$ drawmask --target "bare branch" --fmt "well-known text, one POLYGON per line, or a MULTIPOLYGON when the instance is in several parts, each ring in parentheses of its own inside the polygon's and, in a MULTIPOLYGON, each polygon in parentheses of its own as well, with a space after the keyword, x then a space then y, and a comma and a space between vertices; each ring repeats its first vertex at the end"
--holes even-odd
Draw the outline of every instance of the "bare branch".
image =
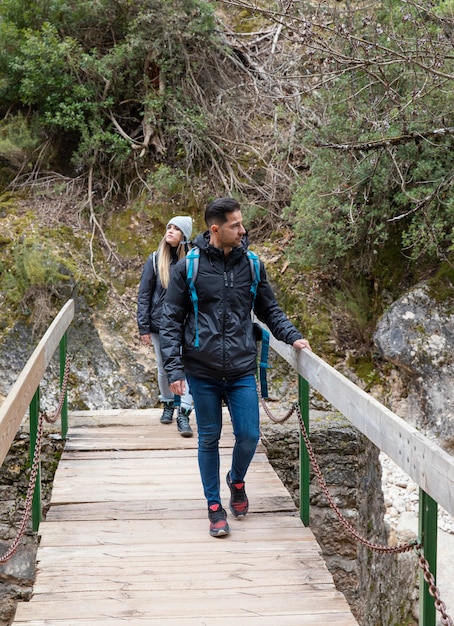
POLYGON ((328 148, 345 151, 366 151, 375 150, 394 145, 407 143, 410 141, 416 141, 420 139, 425 139, 448 135, 454 135, 454 127, 446 127, 423 132, 411 132, 395 137, 388 137, 373 141, 338 144, 330 142, 315 142, 316 147, 328 148))

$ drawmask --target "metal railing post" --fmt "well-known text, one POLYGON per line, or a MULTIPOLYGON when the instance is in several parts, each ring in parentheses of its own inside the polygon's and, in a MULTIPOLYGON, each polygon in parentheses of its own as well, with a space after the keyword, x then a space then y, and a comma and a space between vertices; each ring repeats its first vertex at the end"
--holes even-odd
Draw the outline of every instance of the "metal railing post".
MULTIPOLYGON (((30 403, 29 409, 30 423, 30 467, 32 467, 37 441, 39 419, 40 391, 38 387, 30 403)), ((33 531, 37 531, 42 518, 41 495, 41 461, 39 461, 35 485, 32 502, 32 527, 33 531)))
MULTIPOLYGON (((63 384, 66 363, 67 347, 67 334, 65 333, 60 341, 59 345, 60 361, 60 389, 62 388, 63 384)), ((66 390, 60 416, 61 418, 61 433, 62 439, 66 440, 68 428, 68 418, 67 395, 66 390)))
MULTIPOLYGON (((430 571, 434 577, 436 584, 437 553, 438 513, 438 505, 421 487, 419 490, 419 542, 423 547, 423 554, 429 565, 430 571)), ((435 626, 436 622, 436 610, 434 600, 429 591, 429 585, 425 580, 423 571, 420 567, 419 582, 419 622, 420 626, 435 626)))
MULTIPOLYGON (((305 526, 309 526, 310 518, 310 496, 309 492, 310 482, 310 462, 309 455, 300 430, 299 441, 299 456, 300 478, 300 518, 305 526)), ((309 437, 309 383, 299 375, 298 382, 298 391, 300 411, 306 431, 309 437)))

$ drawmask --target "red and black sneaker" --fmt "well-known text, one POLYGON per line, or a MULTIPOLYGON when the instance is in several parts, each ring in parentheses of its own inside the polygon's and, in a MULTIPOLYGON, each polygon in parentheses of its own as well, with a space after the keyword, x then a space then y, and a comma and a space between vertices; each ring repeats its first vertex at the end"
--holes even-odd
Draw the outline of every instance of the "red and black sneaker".
POLYGON ((244 517, 248 513, 249 504, 247 496, 245 490, 245 486, 244 482, 232 482, 230 476, 230 472, 227 473, 226 480, 227 484, 230 490, 231 496, 229 506, 230 510, 235 517, 238 518, 244 517))
POLYGON ((210 522, 210 535, 214 537, 220 537, 228 535, 230 532, 229 526, 227 522, 227 514, 226 512, 219 503, 216 503, 208 506, 208 515, 210 522))

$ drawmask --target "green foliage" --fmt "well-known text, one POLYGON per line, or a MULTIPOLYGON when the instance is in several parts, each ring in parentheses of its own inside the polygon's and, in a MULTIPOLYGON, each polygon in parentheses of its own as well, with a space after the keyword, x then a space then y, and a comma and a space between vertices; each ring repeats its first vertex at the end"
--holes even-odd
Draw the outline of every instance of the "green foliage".
POLYGON ((12 324, 18 315, 25 315, 36 333, 45 330, 54 316, 68 298, 77 296, 84 297, 88 306, 100 306, 105 300, 107 289, 106 283, 93 274, 89 257, 100 258, 101 252, 95 244, 89 241, 90 236, 59 223, 52 228, 49 223, 51 219, 47 202, 36 202, 33 211, 23 211, 23 198, 4 193, 0 198, 0 304, 4 313, 0 325, 0 334, 12 324))
POLYGON ((195 134, 200 138, 204 132, 203 118, 193 97, 183 86, 188 79, 188 66, 192 62, 191 72, 196 72, 198 62, 204 58, 204 50, 213 46, 214 25, 210 3, 202 0, 179 0, 171 3, 164 0, 103 0, 72 3, 68 0, 54 0, 49 3, 31 3, 27 0, 0 0, 0 111, 14 115, 33 111, 40 124, 41 135, 73 132, 72 164, 77 173, 92 167, 95 176, 103 185, 112 186, 112 178, 119 177, 114 186, 117 190, 123 175, 132 176, 137 169, 139 153, 142 159, 141 167, 148 165, 144 155, 156 158, 152 151, 186 159, 185 140, 195 134))
POLYGON ((46 243, 40 243, 30 240, 25 240, 16 246, 13 252, 13 266, 10 272, 5 275, 4 284, 4 288, 9 300, 14 304, 19 304, 22 300, 27 292, 33 289, 44 289, 52 287, 59 282, 68 280, 68 276, 62 273, 62 262, 58 257, 46 243))
MULTIPOLYGON (((219 36, 214 14, 220 3, 197 0, 96 0, 33 2, 26 0, 0 0, 0 110, 5 118, 0 129, 0 158, 19 169, 26 161, 37 167, 33 154, 43 154, 37 141, 55 142, 68 175, 90 176, 90 202, 84 206, 101 212, 113 196, 127 195, 129 206, 125 229, 135 228, 134 221, 143 212, 149 228, 140 242, 140 250, 171 204, 191 209, 196 205, 193 177, 206 197, 216 188, 245 195, 244 208, 253 233, 268 233, 268 224, 291 223, 294 237, 286 247, 298 272, 314 267, 344 274, 353 268, 368 289, 390 289, 419 258, 434 262, 452 254, 454 246, 453 151, 452 115, 454 107, 452 36, 454 28, 453 1, 422 2, 391 0, 363 5, 344 3, 290 3, 288 16, 277 14, 278 30, 266 30, 266 18, 281 5, 270 1, 262 13, 254 1, 229 10, 233 23, 242 34, 229 46, 219 36), (278 184, 276 163, 289 164, 278 184), (293 178, 293 200, 289 203, 290 173, 293 178), (251 36, 263 28, 263 37, 251 36), (273 82, 281 72, 282 82, 273 82)), ((137 253, 134 230, 121 231, 125 255, 137 253)), ((368 319, 352 310, 348 312, 362 333, 368 319)), ((352 286, 352 296, 373 309, 376 299, 365 300, 352 286)), ((109 216, 103 215, 103 227, 109 228, 109 216)))
POLYGON ((163 164, 158 166, 154 172, 150 173, 147 179, 148 184, 153 188, 155 199, 163 200, 172 196, 180 191, 185 182, 185 177, 182 171, 172 169, 168 166, 163 164))
POLYGON ((19 56, 11 60, 10 68, 18 90, 18 96, 22 104, 30 105, 39 110, 47 124, 71 130, 82 128, 87 115, 89 114, 94 93, 89 84, 80 82, 78 78, 78 69, 84 61, 82 48, 77 42, 69 38, 61 40, 56 28, 45 22, 40 31, 34 32, 26 29, 19 56))
POLYGON ((433 299, 446 305, 447 302, 454 303, 454 264, 452 263, 452 259, 449 259, 442 263, 435 274, 427 281, 429 288, 430 297, 433 299))
POLYGON ((370 292, 369 286, 364 280, 360 280, 354 283, 350 286, 345 286, 341 289, 335 289, 333 293, 336 305, 335 310, 343 312, 345 315, 355 327, 355 336, 360 339, 362 344, 368 344, 366 339, 370 334, 371 315, 370 314, 372 307, 371 303, 372 295, 370 292))
POLYGON ((32 154, 39 142, 39 138, 33 134, 33 129, 29 122, 20 114, 10 119, 7 119, 0 123, 0 158, 5 160, 15 167, 19 167, 27 160, 32 159, 32 154))

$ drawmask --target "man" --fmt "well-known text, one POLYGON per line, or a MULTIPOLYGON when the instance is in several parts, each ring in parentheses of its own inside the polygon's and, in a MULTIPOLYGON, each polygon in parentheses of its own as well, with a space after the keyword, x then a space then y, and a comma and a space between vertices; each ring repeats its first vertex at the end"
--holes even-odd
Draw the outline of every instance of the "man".
MULTIPOLYGON (((249 505, 245 490, 245 476, 256 449, 260 434, 259 421, 259 407, 255 376, 257 351, 251 315, 253 301, 251 268, 247 252, 247 234, 243 224, 239 203, 234 198, 218 198, 206 207, 205 218, 208 230, 193 242, 200 250, 200 255, 195 286, 198 301, 197 314, 191 301, 187 281, 186 260, 178 262, 167 291, 160 333, 162 356, 171 391, 178 396, 185 392, 185 375, 194 401, 198 432, 198 460, 204 494, 207 501, 211 536, 222 537, 230 533, 226 512, 221 505, 219 467, 219 443, 222 427, 222 401, 226 403, 231 417, 235 439, 231 467, 226 478, 230 491, 230 511, 236 518, 245 517, 249 505)), ((255 297, 254 312, 268 326, 275 337, 299 349, 310 349, 309 343, 287 318, 278 305, 267 279, 264 266, 260 261, 260 276, 255 297)))

